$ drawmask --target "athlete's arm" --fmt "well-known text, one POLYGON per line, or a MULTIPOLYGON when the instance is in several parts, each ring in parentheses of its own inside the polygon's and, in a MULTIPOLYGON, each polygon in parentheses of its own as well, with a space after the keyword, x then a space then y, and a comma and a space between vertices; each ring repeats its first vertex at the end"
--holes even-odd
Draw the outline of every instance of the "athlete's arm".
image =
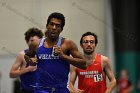
POLYGON ((73 89, 74 89, 74 85, 77 77, 76 71, 76 67, 75 67, 72 65, 71 64, 70 71, 70 84, 72 88, 73 89))
POLYGON ((76 93, 76 88, 75 90, 74 86, 70 81, 69 83, 69 87, 70 93, 76 93))
POLYGON ((74 85, 77 77, 76 70, 76 66, 75 68, 72 64, 70 70, 70 81, 69 85, 70 93, 84 93, 84 91, 79 89, 75 89, 74 85))
POLYGON ((77 91, 74 86, 77 76, 76 71, 76 66, 75 68, 72 64, 70 70, 70 80, 69 85, 70 93, 77 93, 77 91))
POLYGON ((86 68, 86 62, 83 57, 81 53, 79 52, 77 47, 75 43, 73 41, 69 40, 65 40, 64 43, 65 44, 61 47, 65 46, 65 49, 66 47, 69 52, 70 52, 71 56, 69 56, 63 53, 61 49, 59 49, 59 52, 57 51, 60 57, 61 57, 66 60, 71 64, 79 68, 84 69, 86 68))
POLYGON ((109 62, 109 59, 107 57, 103 56, 102 57, 103 67, 106 74, 110 81, 109 86, 108 85, 107 89, 105 93, 111 93, 115 87, 116 85, 116 80, 112 70, 111 66, 109 62))
POLYGON ((34 71, 36 69, 35 66, 31 66, 25 67, 26 65, 24 58, 24 51, 21 51, 17 56, 15 61, 11 68, 10 72, 9 73, 10 78, 14 78, 19 76, 27 72, 34 71))

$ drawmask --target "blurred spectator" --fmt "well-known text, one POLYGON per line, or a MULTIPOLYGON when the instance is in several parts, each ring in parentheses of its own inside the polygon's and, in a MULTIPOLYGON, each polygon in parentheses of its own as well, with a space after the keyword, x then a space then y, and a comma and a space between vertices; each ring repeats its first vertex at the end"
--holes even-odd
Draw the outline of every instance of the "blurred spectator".
POLYGON ((128 74, 127 70, 123 69, 124 70, 121 70, 120 74, 120 78, 118 80, 117 89, 117 93, 131 93, 133 89, 133 85, 132 84, 128 78, 128 74))
POLYGON ((139 78, 137 86, 138 92, 139 93, 140 93, 140 78, 139 78))

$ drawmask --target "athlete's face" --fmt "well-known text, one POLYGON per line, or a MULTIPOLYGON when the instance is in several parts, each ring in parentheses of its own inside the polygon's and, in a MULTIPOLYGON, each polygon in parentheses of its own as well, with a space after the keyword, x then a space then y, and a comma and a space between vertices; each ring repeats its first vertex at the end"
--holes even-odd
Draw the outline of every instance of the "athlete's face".
POLYGON ((60 19, 55 18, 51 18, 51 19, 46 28, 47 28, 47 33, 48 35, 47 36, 52 39, 57 39, 58 38, 60 33, 62 32, 61 21, 60 19))
POLYGON ((32 42, 39 43, 40 39, 38 36, 33 36, 31 37, 30 38, 28 43, 28 47, 32 42))
POLYGON ((121 74, 121 78, 128 78, 127 71, 126 70, 122 70, 120 74, 121 74))
POLYGON ((94 53, 95 48, 96 46, 95 41, 95 37, 91 35, 87 35, 89 36, 84 36, 83 38, 81 47, 83 48, 83 52, 86 54, 90 55, 90 54, 94 53))

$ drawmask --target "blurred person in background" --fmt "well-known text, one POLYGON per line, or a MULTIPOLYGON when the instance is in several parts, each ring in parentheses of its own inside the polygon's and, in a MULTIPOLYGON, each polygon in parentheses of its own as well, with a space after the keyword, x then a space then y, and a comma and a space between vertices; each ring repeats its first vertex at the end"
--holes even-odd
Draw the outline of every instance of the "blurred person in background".
POLYGON ((138 93, 140 93, 140 77, 137 84, 138 93))
MULTIPOLYGON (((25 61, 24 57, 25 53, 30 49, 28 48, 22 51, 18 54, 14 63, 12 66, 12 67, 9 73, 10 78, 15 78, 20 77, 21 88, 20 93, 34 93, 34 88, 31 86, 34 86, 36 81, 36 66, 34 64, 30 64, 25 61)), ((40 42, 40 38, 44 37, 43 36, 43 34, 41 30, 37 28, 31 28, 27 30, 24 35, 25 35, 25 39, 28 46, 33 42, 39 43, 40 42)), ((16 86, 17 84, 17 79, 15 82, 16 86)), ((33 61, 36 62, 36 60, 33 61)))
POLYGON ((117 93, 132 93, 133 90, 133 86, 128 77, 128 74, 127 70, 123 69, 120 71, 120 77, 117 82, 118 83, 117 86, 117 93))

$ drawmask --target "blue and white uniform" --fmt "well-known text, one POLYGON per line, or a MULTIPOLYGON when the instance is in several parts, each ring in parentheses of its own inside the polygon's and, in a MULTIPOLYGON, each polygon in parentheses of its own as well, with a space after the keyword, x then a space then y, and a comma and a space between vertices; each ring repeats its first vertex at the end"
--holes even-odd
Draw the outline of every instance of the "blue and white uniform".
MULTIPOLYGON (((21 91, 26 91, 26 93, 28 92, 29 93, 34 93, 34 89, 33 86, 35 86, 36 78, 36 71, 32 71, 34 72, 28 72, 22 75, 20 75, 21 85, 21 91)), ((27 49, 23 51, 25 52, 25 53, 29 50, 27 49)), ((28 64, 27 64, 26 67, 30 65, 28 64)))
MULTIPOLYGON (((53 47, 51 48, 45 48, 43 44, 45 39, 42 39, 39 45, 39 48, 37 50, 37 54, 38 62, 37 67, 38 79, 37 84, 38 82, 38 87, 36 88, 35 93, 70 93, 67 87, 68 81, 68 76, 70 69, 70 65, 67 61, 62 59, 58 56, 54 56, 52 52, 53 52, 53 47)), ((61 47, 62 42, 64 38, 60 37, 59 38, 59 39, 56 46, 61 47)))

